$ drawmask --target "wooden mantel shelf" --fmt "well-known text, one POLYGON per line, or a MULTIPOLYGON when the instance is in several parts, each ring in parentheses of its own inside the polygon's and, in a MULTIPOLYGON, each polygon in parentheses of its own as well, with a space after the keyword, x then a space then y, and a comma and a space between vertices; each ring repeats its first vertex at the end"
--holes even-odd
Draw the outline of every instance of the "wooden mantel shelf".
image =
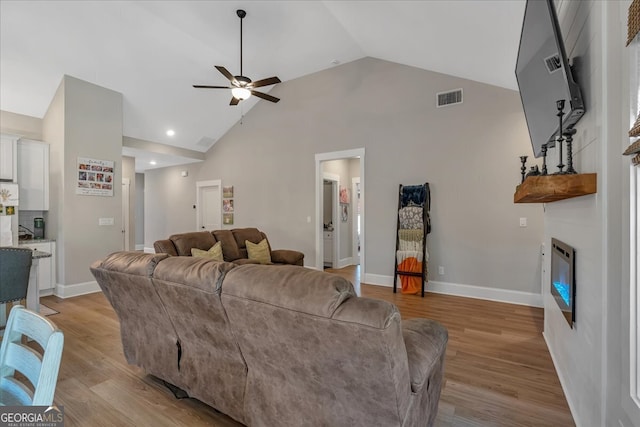
POLYGON ((523 183, 517 186, 514 196, 514 203, 546 203, 596 193, 597 191, 597 173, 590 173, 588 174, 558 175, 532 176, 527 177, 523 183))

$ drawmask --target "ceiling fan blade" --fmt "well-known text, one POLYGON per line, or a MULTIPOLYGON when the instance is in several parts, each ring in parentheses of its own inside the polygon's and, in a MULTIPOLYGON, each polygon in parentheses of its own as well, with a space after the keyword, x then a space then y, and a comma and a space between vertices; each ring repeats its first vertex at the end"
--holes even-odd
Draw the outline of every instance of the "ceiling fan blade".
POLYGON ((234 86, 238 86, 238 83, 236 79, 225 67, 216 65, 215 68, 229 80, 234 86))
POLYGON ((254 88, 271 85, 279 83, 281 83, 281 81, 278 77, 274 76, 275 77, 272 77, 256 81, 248 84, 247 87, 250 88, 254 88))
POLYGON ((204 88, 221 89, 231 89, 231 87, 225 86, 218 86, 200 85, 193 85, 194 88, 204 88))
POLYGON ((241 100, 234 97, 232 97, 232 98, 229 105, 233 106, 238 105, 238 104, 240 101, 241 100))
POLYGON ((253 90, 251 90, 251 92, 254 96, 276 103, 281 99, 275 97, 268 94, 253 90))

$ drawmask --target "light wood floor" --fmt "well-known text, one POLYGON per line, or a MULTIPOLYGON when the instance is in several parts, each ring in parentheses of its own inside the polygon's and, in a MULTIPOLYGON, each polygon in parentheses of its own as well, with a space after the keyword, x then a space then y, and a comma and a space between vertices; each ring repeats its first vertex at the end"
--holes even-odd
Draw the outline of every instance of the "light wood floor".
MULTIPOLYGON (((438 320, 449 329, 445 373, 446 381, 442 392, 437 422, 437 426, 574 426, 573 421, 542 335, 543 314, 541 309, 428 293, 424 299, 413 295, 393 294, 390 288, 359 284, 358 270, 351 268, 329 271, 343 275, 360 287, 363 296, 388 300, 397 305, 404 318, 427 317, 438 320)), ((158 380, 127 364, 123 356, 117 317, 102 294, 98 293, 62 300, 54 296, 42 298, 41 302, 61 313, 49 317, 65 333, 65 344, 55 399, 55 404, 65 406, 65 426, 190 426, 240 426, 236 422, 198 401, 191 399, 177 400, 158 380)))

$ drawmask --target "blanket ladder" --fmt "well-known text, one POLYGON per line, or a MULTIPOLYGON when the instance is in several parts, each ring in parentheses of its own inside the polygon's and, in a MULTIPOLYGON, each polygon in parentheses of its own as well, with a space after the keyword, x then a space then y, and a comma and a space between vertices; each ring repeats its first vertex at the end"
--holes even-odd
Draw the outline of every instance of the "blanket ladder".
POLYGON ((428 182, 420 185, 413 185, 407 186, 399 185, 396 237, 396 247, 395 254, 393 292, 397 293, 397 283, 399 277, 413 277, 421 277, 421 296, 424 297, 425 289, 425 283, 427 280, 427 263, 428 253, 426 247, 426 235, 431 232, 430 221, 430 191, 428 182), (411 270, 406 270, 404 265, 402 270, 398 264, 404 264, 400 259, 401 255, 406 252, 401 241, 401 234, 407 233, 414 234, 420 234, 421 230, 421 238, 418 252, 421 252, 422 260, 421 266, 414 265, 411 270))

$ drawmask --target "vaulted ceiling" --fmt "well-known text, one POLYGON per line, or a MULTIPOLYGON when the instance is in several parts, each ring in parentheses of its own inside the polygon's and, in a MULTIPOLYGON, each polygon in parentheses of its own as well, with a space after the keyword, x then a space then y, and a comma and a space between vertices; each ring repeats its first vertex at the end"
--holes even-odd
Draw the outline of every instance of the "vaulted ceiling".
MULTIPOLYGON (((42 118, 63 76, 67 74, 122 93, 124 101, 124 134, 130 137, 204 152, 246 113, 258 100, 254 97, 235 107, 229 106, 230 91, 193 89, 192 84, 225 85, 229 83, 213 66, 222 64, 233 74, 240 74, 240 28, 236 8, 248 11, 243 23, 243 72, 254 80, 277 75, 284 82, 364 57, 369 56, 516 90, 514 71, 525 2, 521 0, 329 1, 20 1, 1 0, 0 5, 0 109, 42 118), (165 134, 169 128, 176 132, 172 137, 165 134)), ((278 96, 277 86, 264 89, 278 96)))

